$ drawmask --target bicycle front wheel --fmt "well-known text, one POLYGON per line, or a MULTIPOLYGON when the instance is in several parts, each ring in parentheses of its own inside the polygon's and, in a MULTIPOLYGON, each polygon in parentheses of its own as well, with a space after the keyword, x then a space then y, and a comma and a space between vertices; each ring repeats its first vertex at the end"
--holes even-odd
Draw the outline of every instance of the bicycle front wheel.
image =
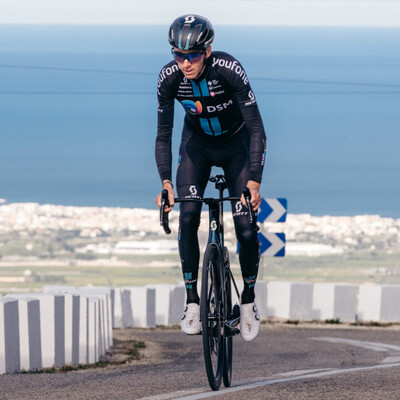
POLYGON ((201 315, 202 330, 204 357, 208 381, 211 389, 215 391, 219 389, 221 382, 223 372, 224 356, 223 316, 221 312, 222 303, 223 299, 222 294, 223 289, 222 270, 223 262, 220 250, 215 244, 209 244, 204 255, 202 275, 202 281, 200 311, 201 315))
MULTIPOLYGON (((224 246, 224 261, 225 269, 224 267, 225 282, 224 319, 227 320, 228 316, 232 315, 232 303, 231 282, 231 278, 229 270, 230 266, 229 256, 228 249, 224 246)), ((231 385, 232 371, 232 357, 233 351, 232 340, 232 336, 230 335, 224 338, 224 361, 223 376, 223 380, 225 387, 229 387, 231 385)))

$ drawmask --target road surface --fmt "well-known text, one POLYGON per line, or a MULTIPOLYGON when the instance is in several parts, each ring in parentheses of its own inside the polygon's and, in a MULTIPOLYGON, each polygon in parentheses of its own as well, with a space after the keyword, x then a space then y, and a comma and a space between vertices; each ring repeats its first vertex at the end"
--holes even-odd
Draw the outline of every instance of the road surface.
POLYGON ((308 399, 400 399, 400 327, 374 328, 326 325, 312 325, 263 324, 259 337, 252 343, 244 343, 239 336, 234 338, 233 386, 228 389, 221 387, 220 391, 214 393, 209 389, 203 361, 201 336, 185 336, 177 329, 129 329, 117 331, 115 335, 142 340, 146 343, 144 358, 131 364, 64 373, 44 374, 20 374, 0 376, 0 399, 44 399, 48 400, 57 399, 142 399, 151 400, 182 399, 189 400, 213 398, 218 399, 308 399))

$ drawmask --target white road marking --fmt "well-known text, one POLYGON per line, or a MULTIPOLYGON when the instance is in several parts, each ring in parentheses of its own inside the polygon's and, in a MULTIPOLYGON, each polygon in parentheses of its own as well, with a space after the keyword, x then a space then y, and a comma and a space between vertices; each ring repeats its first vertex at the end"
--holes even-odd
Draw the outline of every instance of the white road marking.
POLYGON ((282 377, 287 377, 303 375, 315 373, 315 372, 328 371, 332 370, 334 368, 325 368, 321 369, 317 369, 301 370, 292 371, 284 373, 280 373, 273 376, 282 377))
POLYGON ((315 337, 311 340, 316 340, 329 342, 333 343, 348 344, 355 346, 360 347, 379 352, 398 351, 400 352, 400 346, 393 345, 376 342, 372 342, 360 341, 348 339, 339 338, 323 337, 315 337))
POLYGON ((205 388, 200 388, 198 389, 184 390, 171 393, 163 394, 147 397, 140 398, 139 400, 163 400, 176 399, 178 395, 179 396, 191 395, 204 392, 205 388))
MULTIPOLYGON (((183 397, 175 397, 182 393, 182 391, 168 394, 168 399, 183 400, 197 400, 209 398, 241 391, 282 383, 302 380, 314 378, 319 378, 336 375, 378 369, 400 367, 400 363, 396 363, 392 364, 376 365, 372 366, 352 368, 348 369, 338 369, 314 373, 306 373, 306 375, 275 379, 270 379, 241 386, 235 386, 230 388, 222 389, 216 392, 213 392, 209 389, 203 393, 195 394, 183 397)), ((162 396, 155 396, 146 398, 146 400, 152 400, 165 399, 165 397, 160 397, 162 396)))
POLYGON ((390 356, 388 357, 387 357, 380 362, 382 363, 396 363, 400 362, 400 356, 390 356))

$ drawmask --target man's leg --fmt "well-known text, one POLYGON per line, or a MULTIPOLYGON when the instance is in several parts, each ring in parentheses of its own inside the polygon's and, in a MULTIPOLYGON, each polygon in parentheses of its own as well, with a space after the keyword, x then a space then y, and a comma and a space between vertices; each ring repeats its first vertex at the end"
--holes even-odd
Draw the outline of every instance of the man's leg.
MULTIPOLYGON (((199 253, 198 230, 202 204, 197 202, 185 202, 180 204, 179 231, 178 237, 179 245, 179 251, 182 267, 183 276, 186 288, 187 298, 187 304, 191 303, 195 303, 199 304, 199 296, 197 290, 197 286, 200 252, 199 253)), ((186 140, 184 134, 180 149, 180 161, 177 173, 177 191, 179 197, 192 198, 202 198, 209 176, 211 169, 211 165, 208 159, 203 155, 201 150, 191 136, 186 140)))
MULTIPOLYGON (((259 243, 257 233, 252 227, 248 218, 248 209, 239 201, 231 203, 236 235, 239 242, 239 258, 244 284, 244 289, 242 295, 242 304, 253 303, 255 296, 254 292, 260 258, 259 243)), ((240 197, 245 186, 248 180, 248 152, 244 143, 238 140, 234 151, 229 160, 223 167, 225 172, 230 196, 240 197)))

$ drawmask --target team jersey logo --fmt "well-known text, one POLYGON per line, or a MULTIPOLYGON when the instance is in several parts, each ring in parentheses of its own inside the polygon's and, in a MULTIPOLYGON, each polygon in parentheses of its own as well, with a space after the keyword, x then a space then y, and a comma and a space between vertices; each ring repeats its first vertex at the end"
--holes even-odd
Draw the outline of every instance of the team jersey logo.
POLYGON ((190 114, 195 115, 200 114, 202 111, 202 104, 198 101, 194 102, 190 100, 184 100, 181 102, 185 110, 189 112, 190 114))

